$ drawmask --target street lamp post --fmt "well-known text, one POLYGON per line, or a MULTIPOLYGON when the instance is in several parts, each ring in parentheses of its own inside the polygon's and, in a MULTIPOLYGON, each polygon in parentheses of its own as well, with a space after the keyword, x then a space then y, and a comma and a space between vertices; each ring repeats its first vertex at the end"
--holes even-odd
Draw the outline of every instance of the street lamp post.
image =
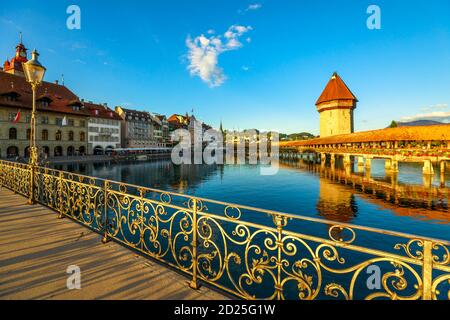
POLYGON ((23 67, 26 79, 30 84, 32 88, 32 113, 31 117, 30 148, 30 158, 29 162, 31 170, 30 175, 30 194, 29 203, 32 204, 34 203, 34 183, 35 167, 38 161, 38 150, 36 144, 36 88, 41 84, 45 74, 46 68, 42 66, 38 59, 39 54, 35 49, 32 53, 32 59, 25 63, 23 63, 23 67))

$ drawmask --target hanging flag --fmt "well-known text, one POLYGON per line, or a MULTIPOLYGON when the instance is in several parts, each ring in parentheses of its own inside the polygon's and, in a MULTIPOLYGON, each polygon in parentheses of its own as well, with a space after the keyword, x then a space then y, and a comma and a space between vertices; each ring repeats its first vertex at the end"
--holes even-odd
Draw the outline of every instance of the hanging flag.
POLYGON ((65 116, 62 121, 61 127, 62 126, 67 126, 67 120, 66 116, 65 116))
POLYGON ((15 117, 13 121, 14 124, 19 122, 21 114, 21 111, 19 110, 15 117))

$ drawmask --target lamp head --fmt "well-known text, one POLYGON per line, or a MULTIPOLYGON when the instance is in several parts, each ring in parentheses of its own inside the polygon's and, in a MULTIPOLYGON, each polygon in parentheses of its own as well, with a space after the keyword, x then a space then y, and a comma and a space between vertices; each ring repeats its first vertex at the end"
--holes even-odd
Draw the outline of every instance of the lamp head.
POLYGON ((42 66, 40 62, 38 60, 39 53, 35 50, 33 50, 32 55, 32 59, 23 64, 24 73, 27 80, 27 81, 33 85, 39 85, 43 80, 45 74, 46 68, 42 66))

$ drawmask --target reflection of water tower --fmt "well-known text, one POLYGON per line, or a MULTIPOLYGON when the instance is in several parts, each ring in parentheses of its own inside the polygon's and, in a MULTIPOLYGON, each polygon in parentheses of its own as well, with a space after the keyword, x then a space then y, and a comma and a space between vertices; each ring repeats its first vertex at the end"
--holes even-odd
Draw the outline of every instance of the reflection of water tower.
POLYGON ((354 194, 349 190, 335 183, 328 181, 322 177, 320 180, 320 187, 319 200, 317 204, 317 210, 320 216, 324 217, 326 219, 346 223, 351 221, 357 216, 357 208, 354 194))

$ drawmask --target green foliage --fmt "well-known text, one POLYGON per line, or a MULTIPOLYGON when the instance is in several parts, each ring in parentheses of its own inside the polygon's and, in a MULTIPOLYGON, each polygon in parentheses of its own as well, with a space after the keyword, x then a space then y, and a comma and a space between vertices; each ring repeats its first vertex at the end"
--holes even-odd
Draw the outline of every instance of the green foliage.
POLYGON ((398 127, 398 126, 397 122, 393 120, 390 125, 389 128, 394 128, 398 127))
POLYGON ((315 136, 307 132, 300 132, 302 133, 284 134, 280 133, 279 135, 280 141, 282 140, 287 141, 291 141, 306 140, 315 138, 315 136))

